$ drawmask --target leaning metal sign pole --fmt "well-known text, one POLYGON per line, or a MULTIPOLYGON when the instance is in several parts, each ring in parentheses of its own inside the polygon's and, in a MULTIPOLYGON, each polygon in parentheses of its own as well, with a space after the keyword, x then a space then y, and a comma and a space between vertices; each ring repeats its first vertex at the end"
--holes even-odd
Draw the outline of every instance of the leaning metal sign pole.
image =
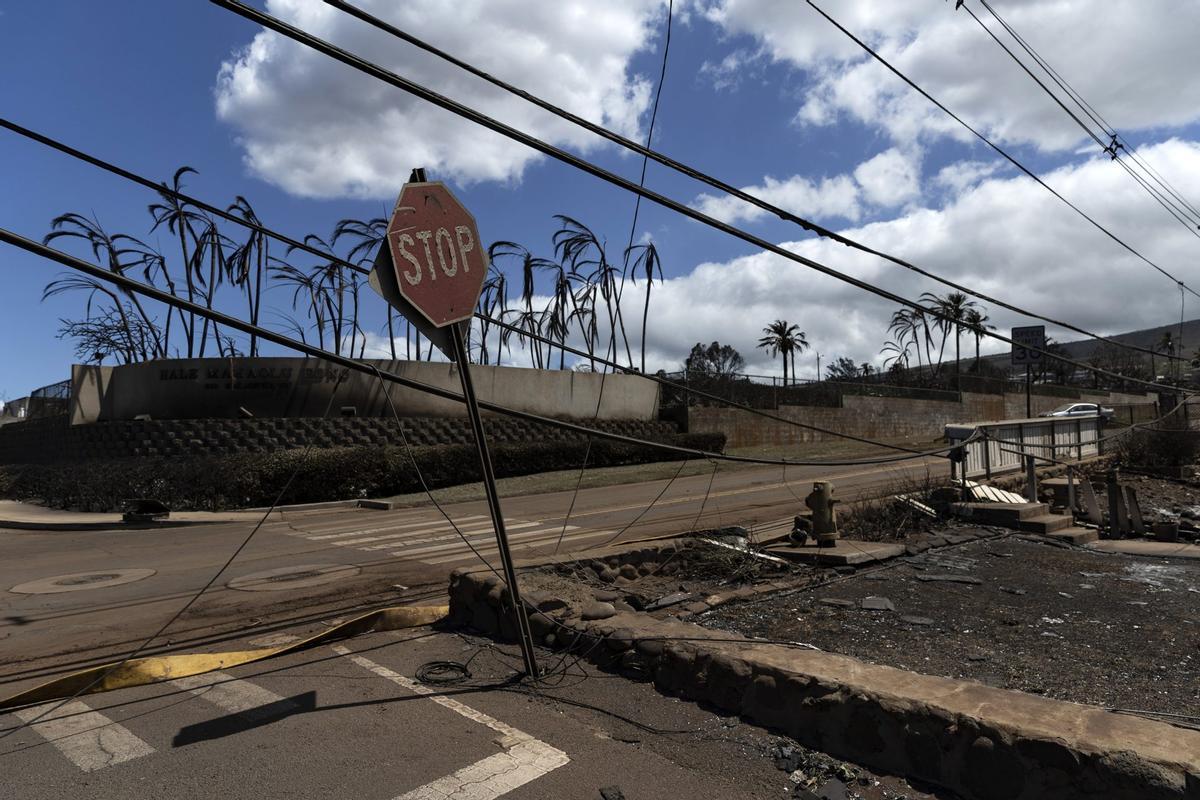
MULTIPOLYGON (((1046 346, 1044 326, 1012 327, 1010 337, 1013 343, 1011 354, 1011 361, 1014 366, 1025 365, 1026 418, 1032 418, 1031 388, 1032 384, 1032 369, 1034 365, 1041 366, 1046 363, 1043 352, 1046 346)), ((1035 463, 1035 456, 1023 452, 1026 476, 1026 495, 1030 502, 1037 502, 1037 493, 1035 463)))
POLYGON ((521 646, 527 676, 538 677, 532 634, 520 596, 492 465, 471 375, 464 333, 472 317, 487 274, 488 261, 473 217, 441 182, 427 182, 423 170, 414 170, 409 182, 403 188, 389 222, 386 239, 378 254, 370 280, 372 287, 457 364, 469 419, 480 459, 487 498, 505 579, 511 598, 515 626, 521 646))

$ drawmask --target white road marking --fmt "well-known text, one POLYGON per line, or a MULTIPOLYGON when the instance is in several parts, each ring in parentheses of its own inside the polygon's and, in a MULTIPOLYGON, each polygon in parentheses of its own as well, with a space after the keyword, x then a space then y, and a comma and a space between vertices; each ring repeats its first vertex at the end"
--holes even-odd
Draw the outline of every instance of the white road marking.
MULTIPOLYGON (((494 528, 490 522, 485 526, 471 529, 465 528, 460 528, 458 533, 451 532, 440 535, 416 539, 406 539, 401 542, 394 541, 386 544, 370 546, 362 549, 369 550, 385 549, 402 544, 406 546, 441 542, 459 539, 461 534, 469 537, 474 535, 485 534, 484 539, 494 534, 494 528)), ((516 524, 506 524, 506 531, 520 530, 526 528, 542 526, 543 522, 529 522, 516 524)), ((420 535, 428 531, 419 531, 420 535)))
MULTIPOLYGON (((414 543, 419 543, 447 538, 447 536, 419 539, 409 539, 407 538, 436 532, 440 528, 431 528, 415 531, 334 542, 334 544, 345 546, 384 540, 385 539, 405 539, 414 543)), ((458 532, 464 534, 475 534, 493 531, 493 525, 489 522, 485 525, 459 526, 458 532)), ((524 522, 510 525, 506 524, 506 529, 513 530, 537 526, 543 524, 539 522, 524 522)), ((451 532, 447 535, 451 538, 459 534, 451 532)), ((448 525, 445 530, 454 531, 448 525)))
MULTIPOLYGON (((417 521, 386 525, 376 525, 365 527, 360 524, 352 527, 330 528, 319 528, 309 531, 294 531, 309 539, 316 540, 324 540, 357 535, 426 526, 450 527, 439 517, 431 517, 417 521)), ((455 523, 461 525, 488 518, 486 515, 473 515, 455 519, 455 523)))
MULTIPOLYGON (((568 534, 563 540, 564 544, 570 543, 575 544, 593 539, 612 536, 617 532, 609 530, 602 531, 591 531, 579 534, 568 534)), ((468 550, 464 552, 420 560, 430 564, 441 564, 476 558, 476 554, 468 550)), ((519 542, 511 545, 513 550, 519 550, 537 547, 552 541, 555 537, 549 536, 537 541, 525 542, 519 542)), ((498 548, 494 544, 490 546, 475 547, 479 554, 484 556, 498 554, 498 548)))
POLYGON ((436 703, 501 734, 499 742, 506 750, 399 796, 395 800, 448 800, 455 798, 474 800, 493 800, 570 762, 566 753, 492 717, 451 698, 436 694, 433 690, 353 652, 339 644, 332 649, 368 670, 414 693, 426 696, 436 703))
MULTIPOLYGON (((400 549, 391 552, 392 555, 399 555, 413 557, 461 549, 465 547, 461 538, 455 536, 447 539, 448 543, 400 549)), ((533 539, 556 538, 563 529, 560 524, 543 526, 533 530, 523 531, 508 537, 510 542, 523 541, 533 539)), ((486 545, 494 540, 494 535, 483 535, 468 538, 472 545, 486 545)), ((567 533, 578 529, 574 526, 567 526, 567 533)))
POLYGON ((124 727, 111 721, 107 716, 91 710, 83 701, 72 700, 60 705, 57 701, 16 711, 15 715, 27 724, 48 709, 53 709, 38 721, 30 727, 52 744, 81 770, 91 772, 155 753, 155 749, 124 727))
POLYGON ((272 705, 286 702, 288 706, 295 706, 280 696, 266 689, 221 671, 207 673, 171 680, 172 684, 188 691, 228 712, 242 715, 253 720, 261 709, 267 706, 272 706, 267 713, 276 714, 287 707, 280 705, 272 705))

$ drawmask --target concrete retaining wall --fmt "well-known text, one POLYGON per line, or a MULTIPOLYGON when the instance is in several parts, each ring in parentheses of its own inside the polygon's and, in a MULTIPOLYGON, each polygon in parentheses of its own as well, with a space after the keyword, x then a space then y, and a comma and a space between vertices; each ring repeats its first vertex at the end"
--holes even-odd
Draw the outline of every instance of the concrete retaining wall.
MULTIPOLYGON (((154 419, 238 418, 243 407, 255 417, 324 417, 332 397, 335 414, 338 407, 353 406, 359 416, 383 417, 392 415, 386 399, 389 394, 401 417, 465 417, 464 405, 382 382, 370 375, 343 370, 316 359, 291 358, 219 359, 164 360, 116 367, 72 366, 72 424, 128 419, 147 414, 154 419)), ((598 418, 606 420, 657 420, 659 385, 642 377, 503 367, 471 366, 478 399, 545 416, 590 419, 597 414, 597 400, 601 400, 598 418)), ((376 360, 364 360, 379 369, 457 393, 461 391, 457 367, 450 363, 376 360)))
MULTIPOLYGON (((1021 394, 992 395, 963 392, 961 402, 949 401, 846 395, 840 408, 800 406, 784 406, 772 413, 785 419, 873 439, 932 441, 942 439, 946 424, 976 421, 1022 418, 1026 416, 1025 396, 1021 394)), ((781 445, 834 440, 838 437, 796 427, 764 418, 739 409, 697 407, 689 409, 688 430, 694 432, 721 432, 726 434, 728 447, 781 445)), ((1082 393, 1079 401, 1153 406, 1154 398, 1143 395, 1118 395, 1082 393)), ((1032 398, 1034 416, 1068 402, 1062 398, 1033 394, 1032 398)))
MULTIPOLYGON (((401 444, 402 439, 394 419, 356 417, 320 419, 306 418, 116 421, 70 426, 65 416, 30 420, 0 427, 0 464, 54 463, 59 461, 143 457, 179 457, 222 454, 268 452, 309 446, 326 447, 401 444)), ((473 442, 467 419, 460 418, 430 417, 403 419, 404 433, 411 445, 468 444, 473 442)), ((571 432, 506 417, 485 417, 484 424, 491 442, 514 443, 578 438, 571 432)), ((604 430, 660 441, 677 432, 674 424, 637 421, 601 421, 597 425, 604 430)))
MULTIPOLYGON (((877 769, 946 787, 970 800, 1086 800, 1183 800, 1200 796, 1200 732, 1077 704, 869 664, 846 656, 755 643, 733 634, 628 611, 615 612, 603 619, 583 620, 584 610, 563 599, 534 593, 523 596, 539 612, 529 615, 534 635, 553 647, 573 649, 604 666, 652 679, 661 690, 701 701, 790 735, 806 746, 877 769)), ((450 579, 451 621, 511 640, 510 595, 502 581, 489 573, 455 570, 450 579)), ((657 565, 658 553, 651 549, 612 558, 608 567, 657 565)))

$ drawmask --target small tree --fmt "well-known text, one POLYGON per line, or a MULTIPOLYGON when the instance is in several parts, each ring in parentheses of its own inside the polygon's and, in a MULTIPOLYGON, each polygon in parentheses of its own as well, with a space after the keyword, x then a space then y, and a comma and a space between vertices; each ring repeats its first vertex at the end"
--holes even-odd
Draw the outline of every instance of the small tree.
POLYGON ((696 373, 716 379, 731 380, 745 368, 744 358, 731 346, 715 341, 706 346, 696 342, 685 362, 685 369, 690 373, 696 373))

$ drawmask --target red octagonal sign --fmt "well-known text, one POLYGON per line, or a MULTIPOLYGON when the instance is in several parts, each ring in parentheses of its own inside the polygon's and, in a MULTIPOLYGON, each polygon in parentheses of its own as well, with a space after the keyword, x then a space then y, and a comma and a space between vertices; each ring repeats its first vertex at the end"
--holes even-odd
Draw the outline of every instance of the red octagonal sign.
POLYGON ((407 183, 403 188, 390 221, 386 236, 400 294, 435 326, 440 327, 469 319, 474 311, 487 274, 487 255, 482 247, 474 218, 441 182, 407 183))

